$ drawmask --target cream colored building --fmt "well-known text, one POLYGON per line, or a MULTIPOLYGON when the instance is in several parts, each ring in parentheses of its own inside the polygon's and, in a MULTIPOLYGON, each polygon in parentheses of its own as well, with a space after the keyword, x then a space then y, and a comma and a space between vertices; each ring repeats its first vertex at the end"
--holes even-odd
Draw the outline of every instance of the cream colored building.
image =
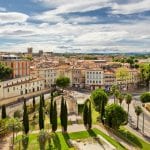
POLYGON ((54 83, 55 85, 55 83, 57 76, 57 70, 54 68, 38 68, 40 69, 36 69, 34 70, 34 74, 38 76, 40 78, 44 78, 45 80, 45 86, 50 88, 54 83))
POLYGON ((85 86, 91 88, 89 89, 94 89, 102 87, 104 84, 104 71, 101 69, 89 69, 85 71, 85 86))
POLYGON ((18 96, 20 95, 32 93, 38 91, 45 89, 45 84, 44 79, 40 78, 37 78, 33 76, 25 76, 27 77, 18 78, 14 79, 1 82, 0 83, 0 99, 8 98, 18 96))

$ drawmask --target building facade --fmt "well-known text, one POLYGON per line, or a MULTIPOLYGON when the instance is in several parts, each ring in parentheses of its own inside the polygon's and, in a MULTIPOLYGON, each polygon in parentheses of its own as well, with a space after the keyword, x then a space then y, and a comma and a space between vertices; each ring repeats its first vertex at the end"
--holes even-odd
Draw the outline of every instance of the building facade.
POLYGON ((89 69, 85 71, 85 86, 88 88, 93 89, 91 90, 98 88, 100 88, 104 86, 104 71, 101 69, 89 69))
POLYGON ((12 68, 13 72, 12 74, 12 78, 17 78, 25 76, 29 76, 30 74, 30 62, 29 60, 21 59, 20 57, 13 55, 1 55, 0 58, 0 63, 1 63, 11 68, 12 68))
POLYGON ((3 99, 17 96, 31 93, 38 91, 44 90, 45 88, 45 82, 44 82, 45 80, 41 78, 37 78, 32 76, 25 76, 27 77, 18 78, 14 79, 1 82, 0 83, 0 99, 3 99))

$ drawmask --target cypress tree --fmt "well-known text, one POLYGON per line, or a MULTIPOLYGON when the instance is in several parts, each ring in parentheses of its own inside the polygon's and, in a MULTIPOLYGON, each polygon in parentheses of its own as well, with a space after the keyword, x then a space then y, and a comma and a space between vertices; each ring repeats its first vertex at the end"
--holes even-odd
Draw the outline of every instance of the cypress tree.
POLYGON ((6 106, 4 105, 2 105, 2 119, 5 119, 7 117, 6 112, 6 106))
POLYGON ((91 106, 91 102, 89 100, 89 105, 88 112, 87 117, 88 115, 88 129, 91 129, 92 125, 92 117, 91 106))
POLYGON ((43 114, 44 116, 43 112, 43 108, 42 97, 40 99, 39 114, 39 126, 40 130, 43 129, 44 129, 44 118, 43 114))
POLYGON ((61 102, 61 106, 60 117, 62 129, 64 130, 64 97, 62 96, 61 102))
POLYGON ((68 117, 68 114, 66 101, 65 100, 64 109, 64 132, 68 131, 67 130, 68 117))
POLYGON ((44 94, 41 95, 42 101, 42 106, 45 107, 45 105, 44 94))
POLYGON ((57 129, 57 105, 55 100, 54 103, 53 116, 52 126, 52 130, 54 133, 57 129))
POLYGON ((88 119, 88 108, 87 101, 85 101, 83 111, 83 119, 84 125, 87 129, 88 119))
POLYGON ((27 134, 29 131, 29 121, 27 109, 26 102, 25 98, 24 100, 24 104, 23 109, 24 107, 23 118, 23 125, 25 134, 27 134))
POLYGON ((33 109, 35 112, 35 97, 33 97, 33 109))
POLYGON ((53 114, 53 95, 51 95, 50 110, 50 124, 52 124, 53 114))

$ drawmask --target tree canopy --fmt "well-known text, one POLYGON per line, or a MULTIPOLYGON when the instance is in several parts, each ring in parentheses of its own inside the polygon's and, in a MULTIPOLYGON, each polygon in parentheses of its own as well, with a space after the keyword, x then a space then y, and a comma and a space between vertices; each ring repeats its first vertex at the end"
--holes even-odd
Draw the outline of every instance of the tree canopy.
POLYGON ((145 84, 145 85, 149 86, 150 78, 150 64, 144 64, 140 65, 140 75, 145 84))
POLYGON ((97 89, 93 91, 91 95, 91 98, 94 105, 96 111, 100 112, 100 116, 102 123, 104 123, 104 119, 103 121, 104 117, 103 119, 105 111, 105 107, 108 101, 108 97, 106 93, 105 93, 103 89, 97 89))
POLYGON ((5 64, 0 63, 0 80, 10 79, 9 78, 11 77, 12 73, 12 69, 10 67, 3 65, 5 64))
POLYGON ((120 80, 125 80, 130 78, 129 72, 128 68, 124 67, 120 67, 122 68, 118 68, 116 71, 116 78, 120 80))
POLYGON ((119 126, 126 123, 127 121, 127 112, 120 106, 116 104, 110 104, 112 105, 107 105, 105 109, 105 117, 106 125, 107 123, 109 127, 115 128, 119 128, 119 126))
POLYGON ((108 101, 108 97, 106 93, 105 94, 104 90, 100 89, 97 89, 93 91, 91 95, 91 98, 96 110, 96 111, 100 111, 101 109, 101 103, 103 100, 105 105, 106 105, 108 101))
POLYGON ((64 76, 61 76, 57 78, 56 81, 56 85, 59 87, 64 88, 68 86, 69 86, 70 82, 70 79, 69 78, 64 76))
POLYGON ((150 102, 150 92, 146 92, 144 93, 140 96, 140 99, 142 103, 150 102))

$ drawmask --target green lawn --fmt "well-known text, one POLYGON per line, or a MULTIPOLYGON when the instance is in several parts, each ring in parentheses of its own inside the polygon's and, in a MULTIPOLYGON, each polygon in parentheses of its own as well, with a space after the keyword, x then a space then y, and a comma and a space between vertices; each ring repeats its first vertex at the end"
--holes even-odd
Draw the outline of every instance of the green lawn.
POLYGON ((136 146, 140 148, 142 150, 146 150, 150 149, 150 143, 149 143, 138 137, 134 134, 128 131, 126 128, 122 127, 119 129, 119 131, 120 137, 129 143, 131 143, 131 144, 136 146))
MULTIPOLYGON (((69 145, 68 142, 69 139, 75 140, 78 139, 84 139, 92 137, 96 137, 98 134, 105 138, 107 140, 119 150, 124 150, 127 148, 124 148, 121 144, 105 134, 99 130, 97 129, 93 129, 89 131, 87 131, 75 132, 67 134, 62 134, 62 132, 58 132, 55 134, 54 135, 51 141, 51 147, 52 145, 53 149, 62 150, 74 150, 74 148, 69 145)), ((31 150, 35 149, 39 149, 39 147, 37 139, 37 134, 30 134, 29 137, 29 148, 27 149, 31 150)), ((48 141, 46 145, 46 150, 50 150, 50 145, 49 147, 48 141)), ((17 140, 21 139, 21 135, 17 137, 17 140)), ((18 144, 16 146, 16 150, 17 150, 19 146, 19 141, 18 144)), ((20 141, 20 145, 21 147, 21 143, 20 141)))

